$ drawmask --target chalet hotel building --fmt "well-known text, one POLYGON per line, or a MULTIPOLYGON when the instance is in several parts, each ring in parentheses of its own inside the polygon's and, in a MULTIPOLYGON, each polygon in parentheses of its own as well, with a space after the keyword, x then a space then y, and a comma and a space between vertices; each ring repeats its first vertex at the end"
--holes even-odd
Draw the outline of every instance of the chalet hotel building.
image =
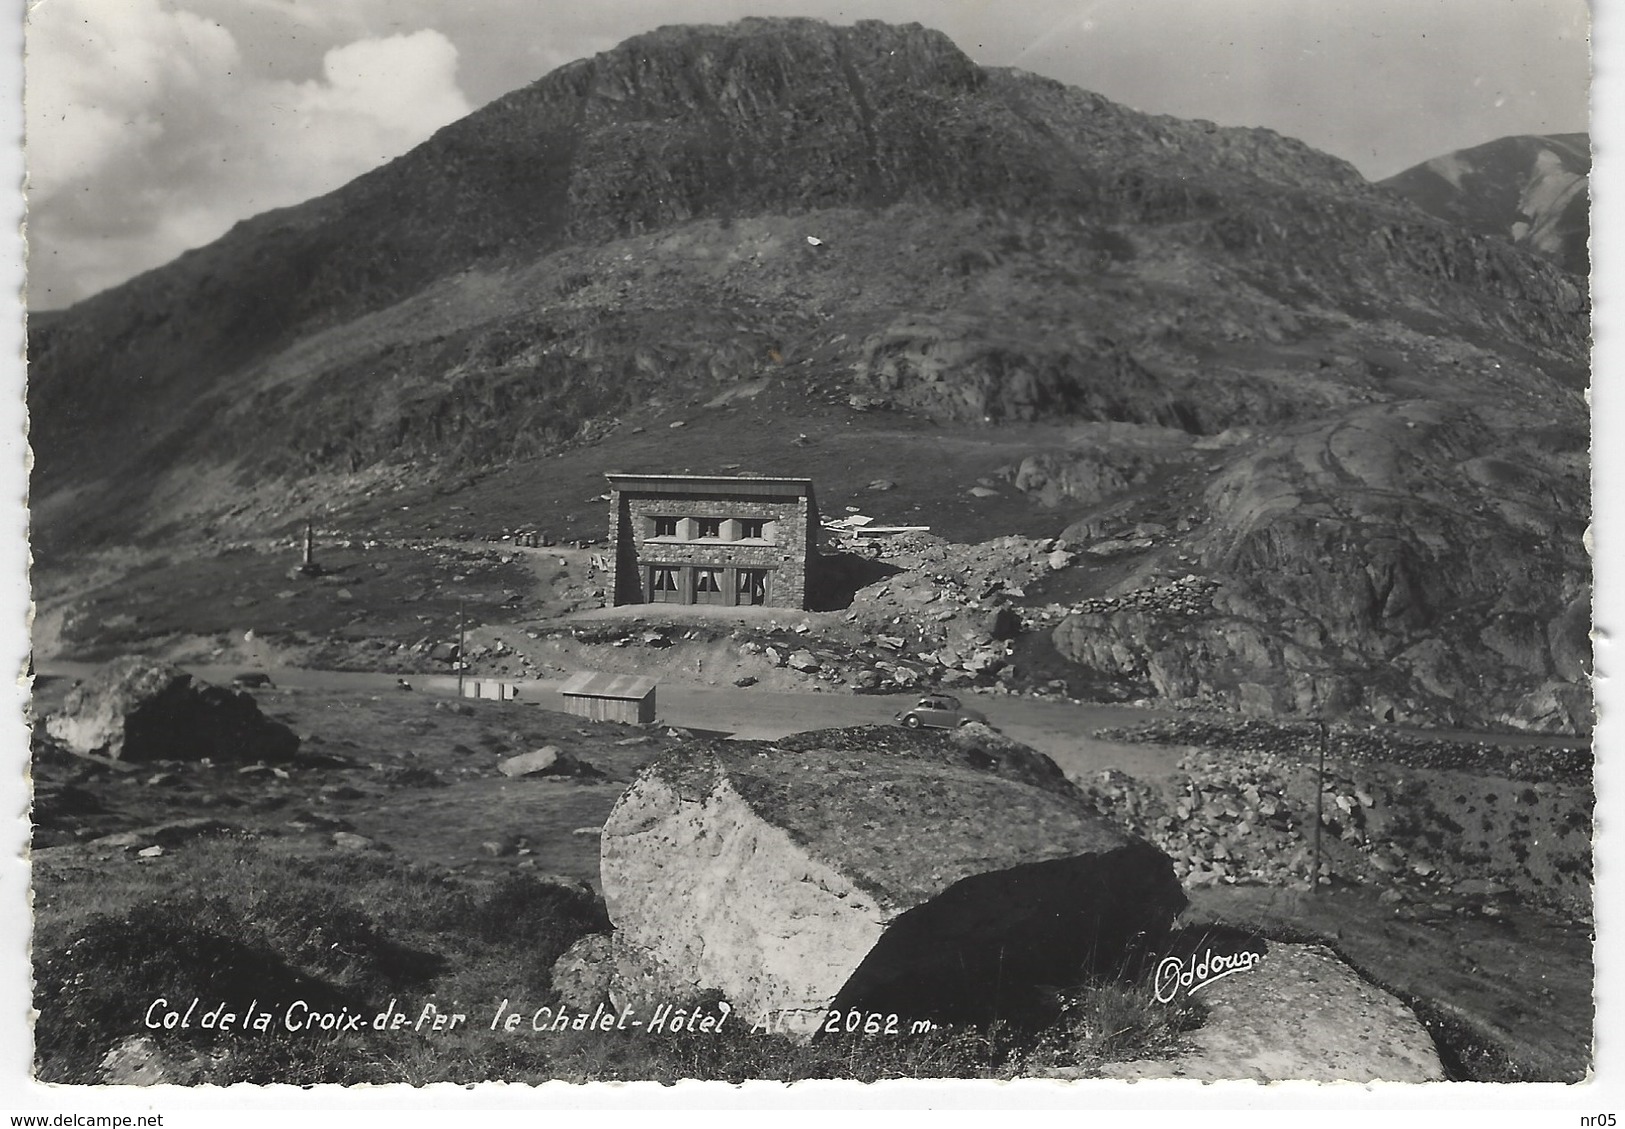
POLYGON ((807 582, 815 557, 819 520, 811 479, 745 476, 644 475, 611 473, 610 558, 614 604, 667 603, 690 605, 807 607, 807 582))

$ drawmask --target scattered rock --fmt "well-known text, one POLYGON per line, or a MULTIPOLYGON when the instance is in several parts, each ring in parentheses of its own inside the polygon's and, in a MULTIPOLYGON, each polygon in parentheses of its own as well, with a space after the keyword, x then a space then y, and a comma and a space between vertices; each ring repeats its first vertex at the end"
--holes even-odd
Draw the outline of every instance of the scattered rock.
POLYGON ((1451 888, 1454 893, 1467 897, 1500 897, 1512 892, 1510 887, 1492 880, 1470 878, 1455 882, 1451 888))
POLYGON ((1134 551, 1134 546, 1131 542, 1121 539, 1109 539, 1086 546, 1085 552, 1093 556, 1102 557, 1111 557, 1134 551))
POLYGON ((590 1012, 600 1004, 609 1002, 615 978, 611 936, 604 934, 590 934, 569 947, 552 965, 551 982, 562 1006, 578 1011, 590 1012))
POLYGON ((819 660, 809 652, 804 650, 794 652, 788 656, 787 664, 790 668, 803 672, 810 672, 817 671, 820 667, 819 660))
POLYGON ((498 770, 506 776, 516 777, 539 773, 561 774, 560 759, 563 755, 557 747, 549 745, 528 753, 521 754, 505 759, 498 764, 498 770))
POLYGON ((599 771, 587 763, 550 745, 533 751, 508 758, 498 764, 498 769, 506 776, 515 778, 532 776, 551 777, 577 777, 602 775, 599 771))
POLYGON ((143 848, 153 846, 173 847, 190 839, 206 834, 227 832, 237 830, 231 825, 211 817, 195 817, 162 823, 100 837, 94 841, 97 846, 118 849, 143 848))
POLYGON ((995 610, 988 615, 984 623, 984 629, 989 636, 995 640, 1002 641, 1016 638, 1021 633, 1021 621, 1019 615, 1013 608, 1006 606, 995 610))
POLYGON ((301 832, 316 831, 331 832, 352 830, 352 826, 345 820, 327 817, 311 812, 302 812, 284 822, 286 827, 301 832))
POLYGON ((351 851, 388 851, 386 846, 372 839, 356 833, 345 831, 340 831, 332 834, 331 841, 334 847, 351 851))
POLYGON ((446 781, 435 770, 413 765, 396 765, 383 767, 379 775, 382 783, 395 787, 438 787, 446 785, 446 781))

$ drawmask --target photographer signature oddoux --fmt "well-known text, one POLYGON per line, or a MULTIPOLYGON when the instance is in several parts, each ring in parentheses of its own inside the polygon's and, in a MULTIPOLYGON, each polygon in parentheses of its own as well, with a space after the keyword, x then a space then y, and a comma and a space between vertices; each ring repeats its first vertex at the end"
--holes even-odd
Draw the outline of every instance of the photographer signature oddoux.
POLYGON ((1171 1002, 1182 987, 1190 995, 1213 983, 1239 972, 1250 971, 1262 958, 1262 953, 1244 950, 1233 954, 1216 953, 1205 949, 1200 958, 1191 957, 1189 963, 1177 956, 1166 957, 1158 964, 1153 981, 1153 989, 1157 1002, 1165 1004, 1171 1002))

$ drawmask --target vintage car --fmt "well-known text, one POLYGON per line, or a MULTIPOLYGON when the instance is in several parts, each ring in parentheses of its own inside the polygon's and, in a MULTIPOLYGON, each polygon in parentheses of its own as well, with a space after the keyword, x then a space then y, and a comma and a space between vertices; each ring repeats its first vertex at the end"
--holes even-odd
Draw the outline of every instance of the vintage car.
POLYGON ((987 725, 987 717, 975 709, 963 706, 958 698, 947 694, 930 694, 920 698, 914 706, 895 715, 895 721, 908 728, 932 727, 937 728, 955 728, 973 721, 987 725))

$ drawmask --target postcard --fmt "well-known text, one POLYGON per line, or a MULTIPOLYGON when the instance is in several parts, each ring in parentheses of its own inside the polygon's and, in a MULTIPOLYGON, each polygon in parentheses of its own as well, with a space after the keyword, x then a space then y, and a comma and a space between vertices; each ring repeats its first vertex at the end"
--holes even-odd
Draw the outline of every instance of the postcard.
POLYGON ((18 1041, 17 1112, 97 1109, 146 1118, 229 1105, 412 1109, 419 1093, 476 1110, 712 1095, 738 1101, 880 1103, 925 1080, 968 1102, 1214 1106, 1259 1094, 1506 1110, 1502 1094, 1600 1116, 1599 961, 1597 671, 1607 667, 1592 579, 1607 441, 1594 447, 1593 260, 1590 9, 1582 3, 1141 3, 595 4, 46 0, 25 16, 26 372, 17 374, 18 591, 17 892, 29 904, 7 971, 33 1020, 18 1041))

